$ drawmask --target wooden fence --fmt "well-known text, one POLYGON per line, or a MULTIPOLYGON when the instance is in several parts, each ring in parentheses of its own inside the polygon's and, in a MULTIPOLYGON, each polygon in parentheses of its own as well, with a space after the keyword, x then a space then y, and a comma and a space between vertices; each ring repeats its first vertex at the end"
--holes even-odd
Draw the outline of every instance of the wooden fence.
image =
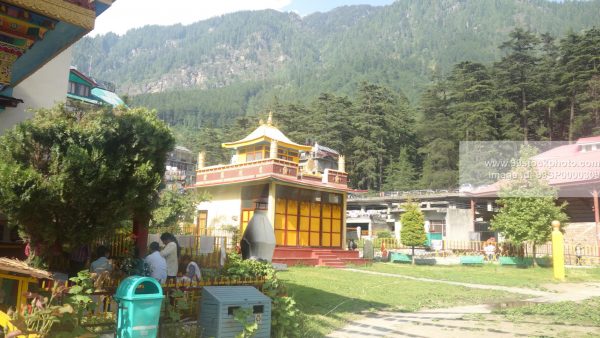
MULTIPOLYGON (((178 235, 177 237, 181 248, 181 255, 188 255, 203 268, 218 268, 224 261, 226 252, 231 251, 230 238, 225 236, 178 235)), ((128 257, 133 257, 134 240, 129 234, 115 234, 98 240, 93 243, 91 247, 93 255, 98 246, 103 245, 109 248, 110 252, 110 256, 113 261, 114 265, 118 268, 123 260, 128 257)), ((150 234, 148 244, 153 241, 157 241, 161 243, 159 238, 161 234, 150 234)))
POLYGON ((127 234, 114 234, 95 241, 92 245, 92 253, 95 254, 95 251, 98 246, 103 245, 109 248, 110 252, 110 256, 116 259, 127 257, 133 255, 132 251, 134 246, 134 240, 132 236, 127 234))
MULTIPOLYGON (((169 311, 175 311, 184 318, 196 319, 199 315, 202 290, 204 286, 253 286, 262 291, 265 279, 236 279, 224 278, 214 278, 204 279, 200 281, 180 281, 161 284, 165 296, 161 310, 161 322, 168 321, 169 311)), ((116 318, 117 306, 114 296, 121 279, 109 279, 107 274, 95 276, 95 290, 91 295, 95 305, 94 309, 86 313, 83 323, 86 327, 95 329, 97 331, 104 331, 114 327, 116 318)), ((43 281, 40 287, 40 291, 50 292, 57 282, 66 287, 70 286, 71 282, 61 282, 43 281)))
MULTIPOLYGON (((451 254, 464 255, 478 255, 484 253, 484 248, 488 243, 484 241, 470 241, 448 240, 442 240, 442 249, 439 251, 432 251, 433 254, 443 256, 451 254)), ((580 246, 581 258, 577 260, 576 251, 577 244, 569 243, 565 243, 565 263, 568 265, 600 265, 600 255, 598 245, 586 245, 580 246)), ((505 242, 496 244, 496 256, 533 256, 533 244, 527 243, 522 245, 505 242)), ((376 238, 372 240, 375 250, 380 250, 382 245, 388 250, 399 250, 410 249, 410 247, 404 245, 398 240, 394 238, 376 238)), ((536 257, 552 256, 552 244, 549 242, 542 244, 536 245, 536 257)), ((359 239, 358 244, 359 249, 364 246, 364 239, 359 239)), ((431 249, 424 247, 419 247, 422 248, 431 249)))

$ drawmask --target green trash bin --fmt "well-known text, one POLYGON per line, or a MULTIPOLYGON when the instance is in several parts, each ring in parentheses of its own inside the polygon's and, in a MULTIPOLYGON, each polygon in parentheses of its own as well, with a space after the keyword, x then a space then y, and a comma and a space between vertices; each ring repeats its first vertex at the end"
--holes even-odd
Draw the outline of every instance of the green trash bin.
POLYGON ((157 337, 159 320, 163 298, 163 293, 162 288, 155 278, 136 276, 132 276, 123 280, 118 287, 114 298, 118 305, 117 318, 117 338, 157 337))

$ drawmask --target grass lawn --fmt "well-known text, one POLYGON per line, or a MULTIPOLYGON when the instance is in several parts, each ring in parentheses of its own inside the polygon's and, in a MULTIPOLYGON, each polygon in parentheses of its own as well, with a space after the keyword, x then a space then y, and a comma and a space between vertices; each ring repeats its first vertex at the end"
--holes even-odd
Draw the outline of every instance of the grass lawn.
MULTIPOLYGON (((432 266, 415 265, 394 263, 376 263, 367 267, 357 267, 361 269, 409 276, 471 283, 497 285, 520 287, 539 288, 542 284, 558 282, 553 277, 553 272, 552 268, 544 268, 540 267, 532 268, 519 268, 508 266, 502 266, 491 264, 485 264, 482 266, 463 266, 459 265, 447 266, 442 265, 432 266)), ((600 268, 592 269, 566 269, 566 282, 600 281, 600 268)))
POLYGON ((532 321, 539 320, 550 323, 558 324, 575 325, 600 326, 600 297, 594 297, 579 303, 571 302, 561 302, 549 304, 536 304, 513 308, 495 310, 494 313, 502 314, 510 320, 514 322, 532 321))
POLYGON ((489 303, 521 299, 523 296, 498 291, 469 289, 462 287, 432 283, 414 281, 397 278, 355 273, 336 269, 305 267, 294 267, 286 271, 278 272, 278 277, 287 283, 289 295, 295 299, 299 308, 308 316, 308 323, 304 331, 305 337, 321 337, 334 330, 343 326, 347 320, 354 318, 362 311, 385 309, 411 312, 424 308, 433 308, 448 307, 456 305, 489 303))

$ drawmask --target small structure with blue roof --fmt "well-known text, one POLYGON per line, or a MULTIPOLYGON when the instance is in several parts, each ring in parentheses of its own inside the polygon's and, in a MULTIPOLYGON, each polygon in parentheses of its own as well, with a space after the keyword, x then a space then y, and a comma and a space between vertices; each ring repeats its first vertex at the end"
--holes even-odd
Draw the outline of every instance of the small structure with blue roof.
POLYGON ((251 313, 251 317, 247 318, 247 321, 256 321, 259 327, 252 337, 261 338, 269 338, 271 325, 271 299, 252 286, 207 286, 203 288, 200 313, 198 324, 202 327, 203 336, 224 338, 235 337, 243 331, 243 327, 234 317, 237 309, 248 309, 251 313))

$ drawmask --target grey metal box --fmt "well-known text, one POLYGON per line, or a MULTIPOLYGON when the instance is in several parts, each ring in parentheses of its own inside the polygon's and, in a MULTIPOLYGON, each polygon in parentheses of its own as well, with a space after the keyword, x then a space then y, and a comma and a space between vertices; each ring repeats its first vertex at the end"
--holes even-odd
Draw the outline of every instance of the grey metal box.
POLYGON ((247 308, 252 310, 253 315, 246 320, 250 321, 255 320, 258 322, 258 329, 256 333, 253 337, 260 338, 269 338, 271 326, 271 299, 252 286, 205 286, 202 291, 201 306, 198 323, 202 330, 202 337, 228 338, 232 338, 243 331, 242 325, 234 319, 233 311, 237 308, 247 308))

